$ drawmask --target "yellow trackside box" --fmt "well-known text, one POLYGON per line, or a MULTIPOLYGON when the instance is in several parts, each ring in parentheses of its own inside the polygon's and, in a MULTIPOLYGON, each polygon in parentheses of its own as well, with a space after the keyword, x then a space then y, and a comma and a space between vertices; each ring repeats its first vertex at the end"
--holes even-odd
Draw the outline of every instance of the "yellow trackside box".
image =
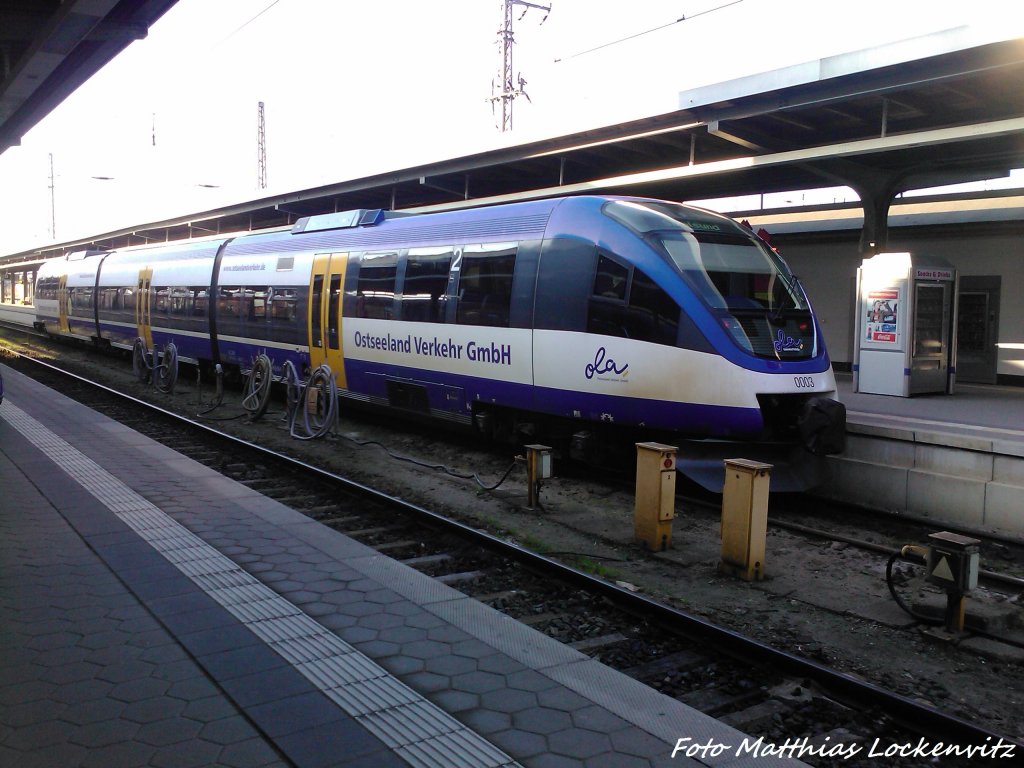
POLYGON ((722 544, 720 570, 740 577, 748 581, 764 579, 767 515, 771 465, 743 459, 730 459, 725 461, 725 479, 722 503, 722 544))
POLYGON ((672 524, 675 514, 676 458, 677 447, 648 442, 636 444, 637 452, 635 514, 635 539, 647 549, 653 551, 662 551, 671 547, 672 524))

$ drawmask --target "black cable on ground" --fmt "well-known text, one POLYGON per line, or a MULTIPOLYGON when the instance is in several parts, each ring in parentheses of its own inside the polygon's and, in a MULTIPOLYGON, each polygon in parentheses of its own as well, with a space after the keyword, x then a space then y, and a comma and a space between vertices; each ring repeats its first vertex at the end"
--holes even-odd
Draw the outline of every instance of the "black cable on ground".
POLYGON ((901 551, 892 555, 889 559, 886 566, 886 582, 890 592, 896 602, 904 611, 917 620, 932 625, 942 625, 944 620, 919 614, 906 604, 897 592, 893 580, 893 566, 896 560, 904 556, 901 551))
POLYGON ((247 411, 224 417, 212 417, 207 415, 223 405, 224 393, 224 375, 222 366, 218 363, 215 367, 216 385, 216 393, 212 404, 203 408, 201 385, 201 373, 197 368, 197 376, 196 387, 198 398, 197 406, 200 410, 196 412, 196 417, 207 421, 229 421, 238 419, 248 415, 247 411))
POLYGON ((413 464, 424 468, 442 471, 450 476, 462 479, 475 481, 482 490, 489 491, 495 490, 506 481, 508 477, 519 462, 515 460, 496 483, 492 485, 486 485, 476 473, 463 473, 453 470, 444 464, 428 462, 396 453, 380 442, 371 440, 365 441, 343 435, 342 438, 362 447, 376 446, 380 448, 390 457, 396 460, 413 464))

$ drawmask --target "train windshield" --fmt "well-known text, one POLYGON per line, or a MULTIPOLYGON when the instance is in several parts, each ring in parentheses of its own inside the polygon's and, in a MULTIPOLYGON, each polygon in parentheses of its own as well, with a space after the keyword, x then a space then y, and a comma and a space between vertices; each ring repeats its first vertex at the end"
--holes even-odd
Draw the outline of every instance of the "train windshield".
POLYGON ((791 359, 812 356, 816 347, 809 306, 802 288, 783 260, 765 244, 740 225, 709 213, 671 203, 648 201, 612 201, 605 207, 606 214, 635 231, 673 263, 693 290, 719 317, 732 338, 741 348, 759 357, 791 359))
POLYGON ((732 310, 761 309, 776 311, 791 309, 807 310, 806 300, 795 278, 778 258, 766 248, 760 247, 750 240, 738 236, 697 234, 679 231, 652 233, 653 237, 672 260, 698 294, 712 307, 732 310))

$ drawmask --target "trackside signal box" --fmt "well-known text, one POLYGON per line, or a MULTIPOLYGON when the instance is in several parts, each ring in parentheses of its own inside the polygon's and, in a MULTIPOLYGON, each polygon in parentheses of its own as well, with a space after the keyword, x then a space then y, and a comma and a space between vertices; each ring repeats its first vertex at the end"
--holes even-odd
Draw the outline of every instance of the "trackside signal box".
POLYGON ((672 523, 675 515, 676 463, 677 447, 652 442, 637 443, 636 487, 634 525, 635 539, 650 551, 662 551, 671 547, 672 523))
POLYGON ((932 393, 952 394, 955 376, 957 271, 943 259, 921 257, 908 253, 882 253, 863 260, 857 274, 857 315, 853 375, 853 391, 907 397, 915 394, 932 393))
POLYGON ((772 465, 744 459, 727 459, 725 463, 725 481, 723 489, 721 527, 721 559, 718 570, 749 581, 763 580, 765 576, 765 564, 767 517, 769 490, 772 465))
POLYGON ((980 556, 979 549, 980 541, 975 539, 948 532, 941 532, 928 535, 930 540, 927 558, 927 580, 933 584, 962 592, 966 592, 975 588, 977 584, 980 556))
POLYGON ((976 539, 949 532, 930 533, 926 561, 927 581, 945 588, 947 599, 945 614, 946 629, 953 633, 963 632, 965 622, 966 593, 977 586, 980 555, 979 551, 980 541, 976 539))

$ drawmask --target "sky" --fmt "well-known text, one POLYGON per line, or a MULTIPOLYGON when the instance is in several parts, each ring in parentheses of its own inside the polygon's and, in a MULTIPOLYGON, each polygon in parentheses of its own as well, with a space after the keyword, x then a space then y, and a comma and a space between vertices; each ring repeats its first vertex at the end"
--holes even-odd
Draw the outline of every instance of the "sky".
POLYGON ((1016 28, 1024 36, 1024 3, 1014 0, 704 0, 539 0, 552 11, 516 7, 513 71, 525 78, 528 97, 515 100, 511 133, 499 133, 489 99, 499 68, 498 30, 502 22, 503 0, 181 0, 148 32, 79 89, 0 158, 0 255, 249 200, 675 110, 680 91, 964 25, 993 30, 993 40, 1016 28), (258 190, 257 117, 259 101, 264 102, 268 187, 258 190))

